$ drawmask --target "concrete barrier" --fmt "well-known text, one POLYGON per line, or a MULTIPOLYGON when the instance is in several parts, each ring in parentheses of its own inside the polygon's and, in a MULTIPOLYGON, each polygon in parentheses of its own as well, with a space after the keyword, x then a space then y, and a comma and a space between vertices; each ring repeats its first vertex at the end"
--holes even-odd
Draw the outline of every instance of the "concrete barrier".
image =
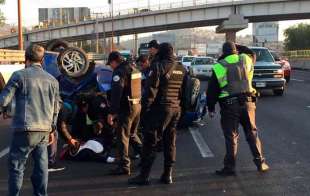
POLYGON ((310 58, 290 58, 289 61, 292 68, 293 69, 309 70, 310 72, 310 58))

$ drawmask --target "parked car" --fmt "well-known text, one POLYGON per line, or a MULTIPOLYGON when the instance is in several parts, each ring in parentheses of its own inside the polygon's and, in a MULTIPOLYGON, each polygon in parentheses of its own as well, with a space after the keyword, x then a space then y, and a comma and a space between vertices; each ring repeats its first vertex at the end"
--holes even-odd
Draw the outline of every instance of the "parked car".
POLYGON ((291 67, 289 62, 287 61, 289 60, 283 59, 285 58, 279 56, 275 51, 270 51, 272 55, 275 60, 275 62, 281 65, 283 70, 284 70, 284 77, 287 83, 289 83, 291 76, 291 67))
POLYGON ((258 90, 265 89, 269 89, 273 90, 273 93, 278 96, 282 96, 284 94, 285 88, 285 84, 286 82, 284 78, 284 72, 280 64, 277 64, 268 49, 264 47, 250 47, 250 49, 254 51, 256 54, 256 63, 254 67, 254 71, 253 86, 255 88, 258 90))
POLYGON ((193 61, 194 56, 183 56, 181 62, 186 69, 189 70, 189 68, 191 65, 192 59, 193 61))
POLYGON ((190 71, 193 76, 202 77, 206 78, 211 77, 212 73, 212 68, 216 61, 214 58, 210 57, 205 57, 199 56, 201 57, 194 57, 191 63, 190 70, 190 71))

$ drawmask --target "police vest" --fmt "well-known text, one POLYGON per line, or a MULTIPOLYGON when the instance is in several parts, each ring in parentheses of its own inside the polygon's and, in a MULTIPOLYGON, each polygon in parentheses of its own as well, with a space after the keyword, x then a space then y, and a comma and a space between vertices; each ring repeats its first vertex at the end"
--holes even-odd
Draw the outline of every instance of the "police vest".
POLYGON ((214 72, 219 83, 220 89, 221 87, 221 92, 219 96, 219 98, 223 98, 238 95, 240 94, 251 93, 253 92, 251 84, 252 76, 250 78, 251 73, 248 71, 246 62, 248 57, 245 55, 231 55, 220 61, 216 64, 213 67, 214 72))
POLYGON ((177 64, 176 64, 172 66, 172 67, 168 72, 162 76, 160 83, 160 87, 159 91, 160 97, 159 102, 162 104, 170 104, 175 106, 179 106, 180 104, 180 94, 182 86, 184 75, 184 71, 183 67, 177 64))
POLYGON ((141 80, 142 76, 141 72, 137 69, 133 67, 131 67, 131 72, 129 77, 130 81, 130 95, 129 99, 133 101, 136 100, 137 102, 140 98, 141 100, 141 80))

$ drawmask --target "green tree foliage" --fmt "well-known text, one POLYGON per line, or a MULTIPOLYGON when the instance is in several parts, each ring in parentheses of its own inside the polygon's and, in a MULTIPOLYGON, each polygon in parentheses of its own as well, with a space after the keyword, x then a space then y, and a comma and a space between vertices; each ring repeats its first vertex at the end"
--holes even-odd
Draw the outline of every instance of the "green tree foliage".
POLYGON ((303 24, 296 25, 292 27, 287 28, 284 32, 285 38, 284 45, 285 43, 285 49, 288 50, 306 50, 310 49, 310 24, 305 24, 301 23, 303 24))

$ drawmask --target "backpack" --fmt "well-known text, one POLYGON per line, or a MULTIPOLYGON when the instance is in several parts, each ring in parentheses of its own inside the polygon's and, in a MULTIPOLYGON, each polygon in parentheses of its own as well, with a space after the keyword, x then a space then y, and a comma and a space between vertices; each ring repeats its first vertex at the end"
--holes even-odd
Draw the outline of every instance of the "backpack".
POLYGON ((197 99, 200 92, 200 80, 191 76, 188 74, 184 77, 186 77, 185 82, 184 80, 185 83, 183 91, 184 91, 182 98, 182 108, 184 112, 193 111, 195 111, 197 103, 197 99))

